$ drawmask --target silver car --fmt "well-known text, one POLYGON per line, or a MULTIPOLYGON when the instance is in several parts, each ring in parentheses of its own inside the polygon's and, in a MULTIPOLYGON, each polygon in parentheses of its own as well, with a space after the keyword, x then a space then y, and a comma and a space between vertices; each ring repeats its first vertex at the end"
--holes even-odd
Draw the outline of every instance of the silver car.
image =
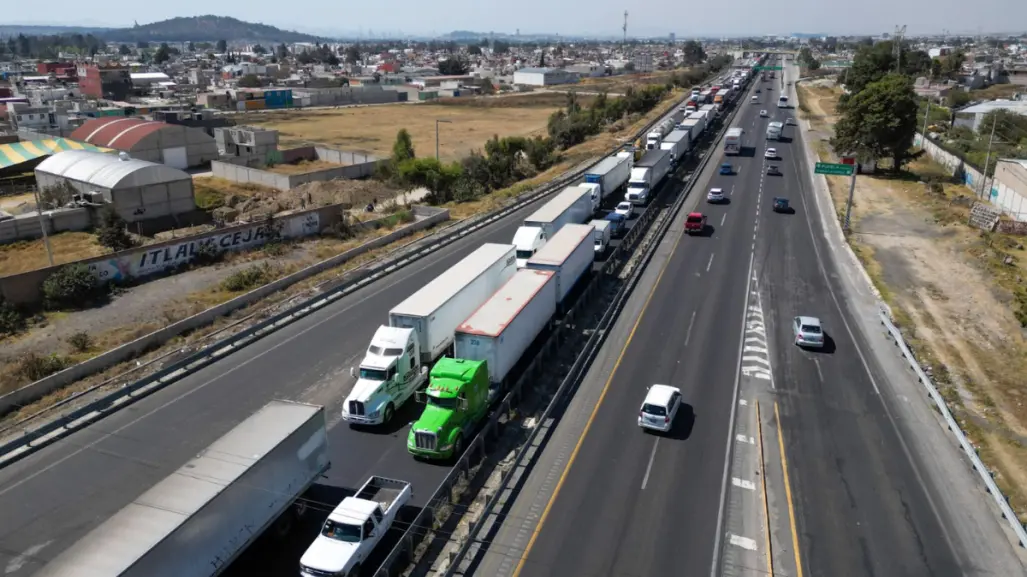
POLYGON ((793 319, 793 329, 794 341, 797 346, 813 348, 824 348, 824 334, 820 320, 816 317, 798 316, 793 319))

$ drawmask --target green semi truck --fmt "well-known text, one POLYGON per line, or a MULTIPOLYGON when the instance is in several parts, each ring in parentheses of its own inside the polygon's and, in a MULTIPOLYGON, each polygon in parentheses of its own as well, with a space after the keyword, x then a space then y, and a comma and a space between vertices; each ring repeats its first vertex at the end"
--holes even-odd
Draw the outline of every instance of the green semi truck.
POLYGON ((418 401, 425 403, 424 411, 409 431, 407 445, 408 451, 415 456, 431 459, 445 459, 462 454, 464 441, 472 434, 474 428, 488 412, 490 380, 486 361, 467 360, 444 357, 435 364, 430 372, 428 388, 422 393, 418 393, 418 401))

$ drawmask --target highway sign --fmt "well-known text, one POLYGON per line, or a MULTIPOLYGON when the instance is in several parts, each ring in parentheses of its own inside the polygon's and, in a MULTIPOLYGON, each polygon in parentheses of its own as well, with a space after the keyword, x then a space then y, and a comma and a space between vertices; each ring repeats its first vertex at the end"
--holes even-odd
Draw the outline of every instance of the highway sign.
POLYGON ((784 69, 780 66, 756 66, 752 69, 755 71, 765 71, 767 70, 776 71, 784 69))
POLYGON ((847 164, 826 163, 818 162, 815 165, 815 173, 818 174, 844 176, 848 176, 852 175, 854 166, 847 164))

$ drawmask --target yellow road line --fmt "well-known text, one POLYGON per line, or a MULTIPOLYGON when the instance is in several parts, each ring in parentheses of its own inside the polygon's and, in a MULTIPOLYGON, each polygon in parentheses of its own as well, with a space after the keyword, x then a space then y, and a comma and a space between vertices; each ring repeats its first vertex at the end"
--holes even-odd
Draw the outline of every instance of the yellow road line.
POLYGON ((789 511, 789 517, 791 533, 797 577, 803 577, 803 573, 794 510, 793 502, 789 479, 788 469, 779 414, 778 403, 774 403, 775 416, 778 432, 778 437, 785 489, 786 499, 789 511))
POLYGON ((535 542, 543 527, 552 506, 559 494, 567 476, 588 433, 621 363, 642 319, 647 311, 650 303, 676 250, 681 238, 680 233, 675 240, 669 256, 663 265, 637 319, 632 328, 610 374, 604 386, 600 396, 574 448, 566 466, 561 474, 555 489, 542 513, 539 522, 521 556, 512 577, 519 577, 524 565, 535 542))
POLYGON ((768 573, 769 577, 775 575, 773 565, 773 557, 771 541, 771 528, 769 514, 769 509, 766 486, 766 471, 764 459, 761 415, 759 402, 757 399, 756 404, 759 458, 760 468, 760 473, 762 484, 762 497, 765 522, 765 544, 768 573))

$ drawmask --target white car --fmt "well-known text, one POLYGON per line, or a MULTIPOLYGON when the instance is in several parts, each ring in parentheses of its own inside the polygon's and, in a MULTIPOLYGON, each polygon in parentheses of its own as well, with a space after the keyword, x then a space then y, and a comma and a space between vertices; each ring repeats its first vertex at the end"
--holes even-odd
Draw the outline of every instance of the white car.
POLYGON ((820 321, 817 317, 798 316, 793 319, 793 329, 794 341, 797 346, 815 348, 823 348, 825 342, 823 329, 820 321))
POLYGON ((655 384, 649 388, 644 401, 640 409, 638 419, 638 426, 642 428, 662 432, 668 432, 672 429, 674 419, 681 405, 681 392, 678 388, 667 385, 655 384))
POLYGON ((631 218, 633 211, 633 204, 627 201, 623 201, 616 206, 614 212, 623 216, 626 218, 631 218))
POLYGON ((713 188, 708 192, 707 199, 708 203, 719 203, 724 201, 725 197, 722 188, 713 188))
POLYGON ((767 110, 761 110, 760 112, 760 116, 763 117, 768 117, 768 113, 767 110))
POLYGON ((765 154, 765 158, 770 159, 776 159, 778 156, 778 152, 777 154, 776 148, 767 148, 765 154))

